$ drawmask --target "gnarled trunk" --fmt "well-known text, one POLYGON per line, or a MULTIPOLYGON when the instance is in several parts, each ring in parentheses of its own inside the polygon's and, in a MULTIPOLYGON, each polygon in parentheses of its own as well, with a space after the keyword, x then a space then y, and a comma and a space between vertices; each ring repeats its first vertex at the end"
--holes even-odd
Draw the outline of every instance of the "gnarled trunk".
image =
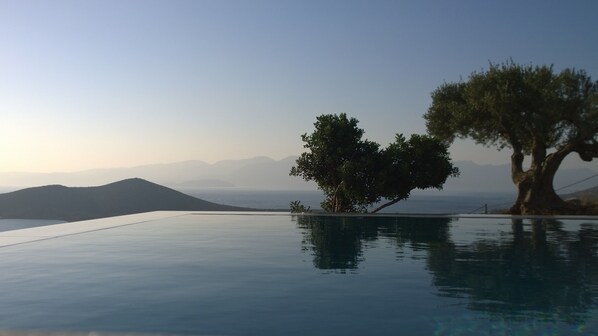
POLYGON ((510 210, 510 214, 535 215, 548 215, 561 213, 566 210, 567 204, 558 196, 554 190, 552 182, 555 174, 542 174, 538 175, 530 174, 517 184, 518 191, 517 200, 510 210))
POLYGON ((553 186, 554 177, 564 157, 569 153, 568 149, 563 149, 547 156, 543 155, 534 156, 532 163, 529 169, 525 171, 522 170, 523 154, 519 151, 515 150, 511 158, 512 162, 512 178, 517 188, 518 192, 517 198, 515 203, 510 210, 510 214, 535 215, 545 215, 558 214, 567 210, 567 204, 556 193, 553 186))

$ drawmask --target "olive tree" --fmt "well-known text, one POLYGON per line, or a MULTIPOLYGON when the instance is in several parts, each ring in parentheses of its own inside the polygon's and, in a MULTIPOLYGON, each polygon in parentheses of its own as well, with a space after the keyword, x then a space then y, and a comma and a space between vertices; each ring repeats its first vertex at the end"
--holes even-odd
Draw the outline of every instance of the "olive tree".
POLYGON ((437 139, 423 135, 414 135, 408 140, 402 135, 397 135, 395 141, 386 148, 380 150, 380 145, 374 142, 362 139, 364 131, 357 126, 358 122, 355 118, 348 118, 345 113, 338 115, 322 115, 317 118, 313 134, 303 134, 301 137, 308 152, 301 153, 289 175, 299 176, 308 181, 315 181, 327 198, 320 204, 324 210, 330 212, 366 212, 371 205, 384 202, 371 212, 376 212, 403 199, 407 198, 413 189, 441 188, 448 177, 457 175, 457 169, 453 167, 448 154, 447 146, 437 139))
POLYGON ((510 61, 502 64, 491 64, 488 70, 472 73, 466 81, 443 84, 432 93, 432 103, 425 117, 429 133, 450 144, 456 138, 470 138, 482 145, 511 150, 511 175, 518 192, 517 198, 510 210, 514 214, 546 214, 566 211, 567 205, 556 193, 553 186, 553 179, 561 163, 570 153, 577 153, 582 160, 589 161, 598 156, 598 82, 594 82, 583 70, 566 69, 558 73, 550 66, 521 66, 510 61), (525 157, 530 159, 528 167, 524 168, 525 157))

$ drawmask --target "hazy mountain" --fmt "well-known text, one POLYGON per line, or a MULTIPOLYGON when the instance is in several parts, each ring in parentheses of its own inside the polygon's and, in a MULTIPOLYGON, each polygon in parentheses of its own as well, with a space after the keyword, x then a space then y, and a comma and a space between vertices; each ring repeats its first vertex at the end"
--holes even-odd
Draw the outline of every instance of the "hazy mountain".
POLYGON ((148 165, 126 168, 97 169, 66 173, 25 173, 21 172, 13 173, 0 173, 0 186, 27 187, 43 185, 58 184, 70 186, 85 186, 106 184, 115 181, 126 179, 133 176, 153 181, 162 184, 165 182, 172 184, 193 180, 212 179, 209 177, 202 177, 202 172, 206 171, 211 169, 212 165, 201 161, 188 161, 176 163, 148 165))
POLYGON ((216 179, 201 179, 197 180, 176 183, 172 183, 168 184, 172 187, 191 188, 234 188, 235 185, 227 181, 220 180, 216 179))
POLYGON ((247 210, 241 208, 208 202, 159 185, 141 179, 135 178, 96 187, 71 188, 60 185, 52 185, 25 189, 0 195, 0 218, 50 219, 73 221, 107 217, 160 210, 203 211, 224 211, 247 210))
POLYGON ((134 176, 172 187, 189 187, 210 188, 235 187, 261 189, 288 189, 307 190, 316 188, 315 184, 306 182, 299 178, 289 176, 289 172, 297 157, 291 157, 277 161, 267 157, 257 157, 250 159, 221 161, 213 164, 209 164, 202 161, 190 161, 168 164, 147 165, 129 168, 99 169, 68 173, 26 173, 22 172, 10 173, 0 173, 0 187, 28 187, 41 185, 58 184, 70 186, 84 186, 104 184, 134 176))
MULTIPOLYGON (((267 157, 257 157, 251 159, 222 161, 212 164, 201 161, 190 161, 168 164, 147 165, 129 168, 102 169, 68 173, 41 174, 23 173, 0 173, 0 187, 14 186, 19 187, 29 187, 38 185, 59 184, 71 186, 84 186, 104 184, 134 176, 153 181, 160 184, 179 189, 194 188, 223 188, 232 187, 252 189, 305 190, 316 190, 316 184, 303 181, 300 177, 289 176, 289 172, 297 157, 288 157, 278 161, 267 157)), ((459 178, 449 178, 443 189, 448 192, 515 192, 510 177, 510 165, 480 165, 470 161, 459 161, 455 163, 461 171, 459 178)), ((560 169, 555 179, 555 187, 559 188, 596 174, 595 170, 579 168, 581 169, 560 169)), ((598 184, 598 180, 591 180, 562 192, 570 192, 586 188, 598 184)))

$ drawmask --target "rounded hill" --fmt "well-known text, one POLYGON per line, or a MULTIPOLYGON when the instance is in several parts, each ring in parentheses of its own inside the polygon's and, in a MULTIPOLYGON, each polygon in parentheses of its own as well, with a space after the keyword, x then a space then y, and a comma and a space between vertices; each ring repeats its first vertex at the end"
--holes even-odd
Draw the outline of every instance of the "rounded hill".
POLYGON ((172 189, 138 178, 133 178, 101 186, 91 187, 67 187, 59 185, 52 185, 25 189, 0 195, 0 218, 51 219, 70 221, 75 221, 162 210, 179 211, 241 211, 250 209, 214 203, 193 197, 172 189))

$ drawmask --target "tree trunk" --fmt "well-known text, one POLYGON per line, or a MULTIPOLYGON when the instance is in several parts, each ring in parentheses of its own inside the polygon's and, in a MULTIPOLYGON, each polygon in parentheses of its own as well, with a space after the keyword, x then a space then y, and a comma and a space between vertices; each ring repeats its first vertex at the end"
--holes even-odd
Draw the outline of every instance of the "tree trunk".
POLYGON ((512 206, 509 211, 510 214, 516 214, 514 215, 522 214, 521 211, 522 206, 530 188, 530 186, 528 182, 524 180, 525 181, 515 182, 517 190, 517 197, 515 202, 512 206))
POLYGON ((393 205, 406 198, 407 197, 402 197, 404 198, 397 198, 390 201, 381 205, 375 209, 371 212, 372 214, 376 213, 385 208, 389 206, 393 205))
POLYGON ((553 180, 560 163, 548 159, 543 161, 541 167, 532 167, 528 170, 520 173, 513 179, 518 191, 516 202, 510 209, 510 214, 533 215, 550 215, 563 213, 567 209, 567 205, 556 193, 553 186, 553 180))
POLYGON ((542 142, 538 141, 532 151, 532 161, 529 169, 524 172, 522 166, 524 157, 521 146, 518 144, 513 146, 513 153, 511 157, 512 179, 516 186, 518 191, 516 202, 510 209, 510 214, 533 215, 548 215, 561 214, 568 211, 567 203, 562 200, 556 193, 553 186, 554 177, 564 158, 575 149, 575 143, 572 142, 567 144, 552 154, 546 155, 546 151, 542 142))
POLYGON ((520 208, 520 213, 526 215, 551 215, 563 213, 566 209, 566 203, 558 196, 554 190, 552 182, 554 175, 550 176, 540 176, 535 178, 530 185, 530 186, 524 196, 520 208))

